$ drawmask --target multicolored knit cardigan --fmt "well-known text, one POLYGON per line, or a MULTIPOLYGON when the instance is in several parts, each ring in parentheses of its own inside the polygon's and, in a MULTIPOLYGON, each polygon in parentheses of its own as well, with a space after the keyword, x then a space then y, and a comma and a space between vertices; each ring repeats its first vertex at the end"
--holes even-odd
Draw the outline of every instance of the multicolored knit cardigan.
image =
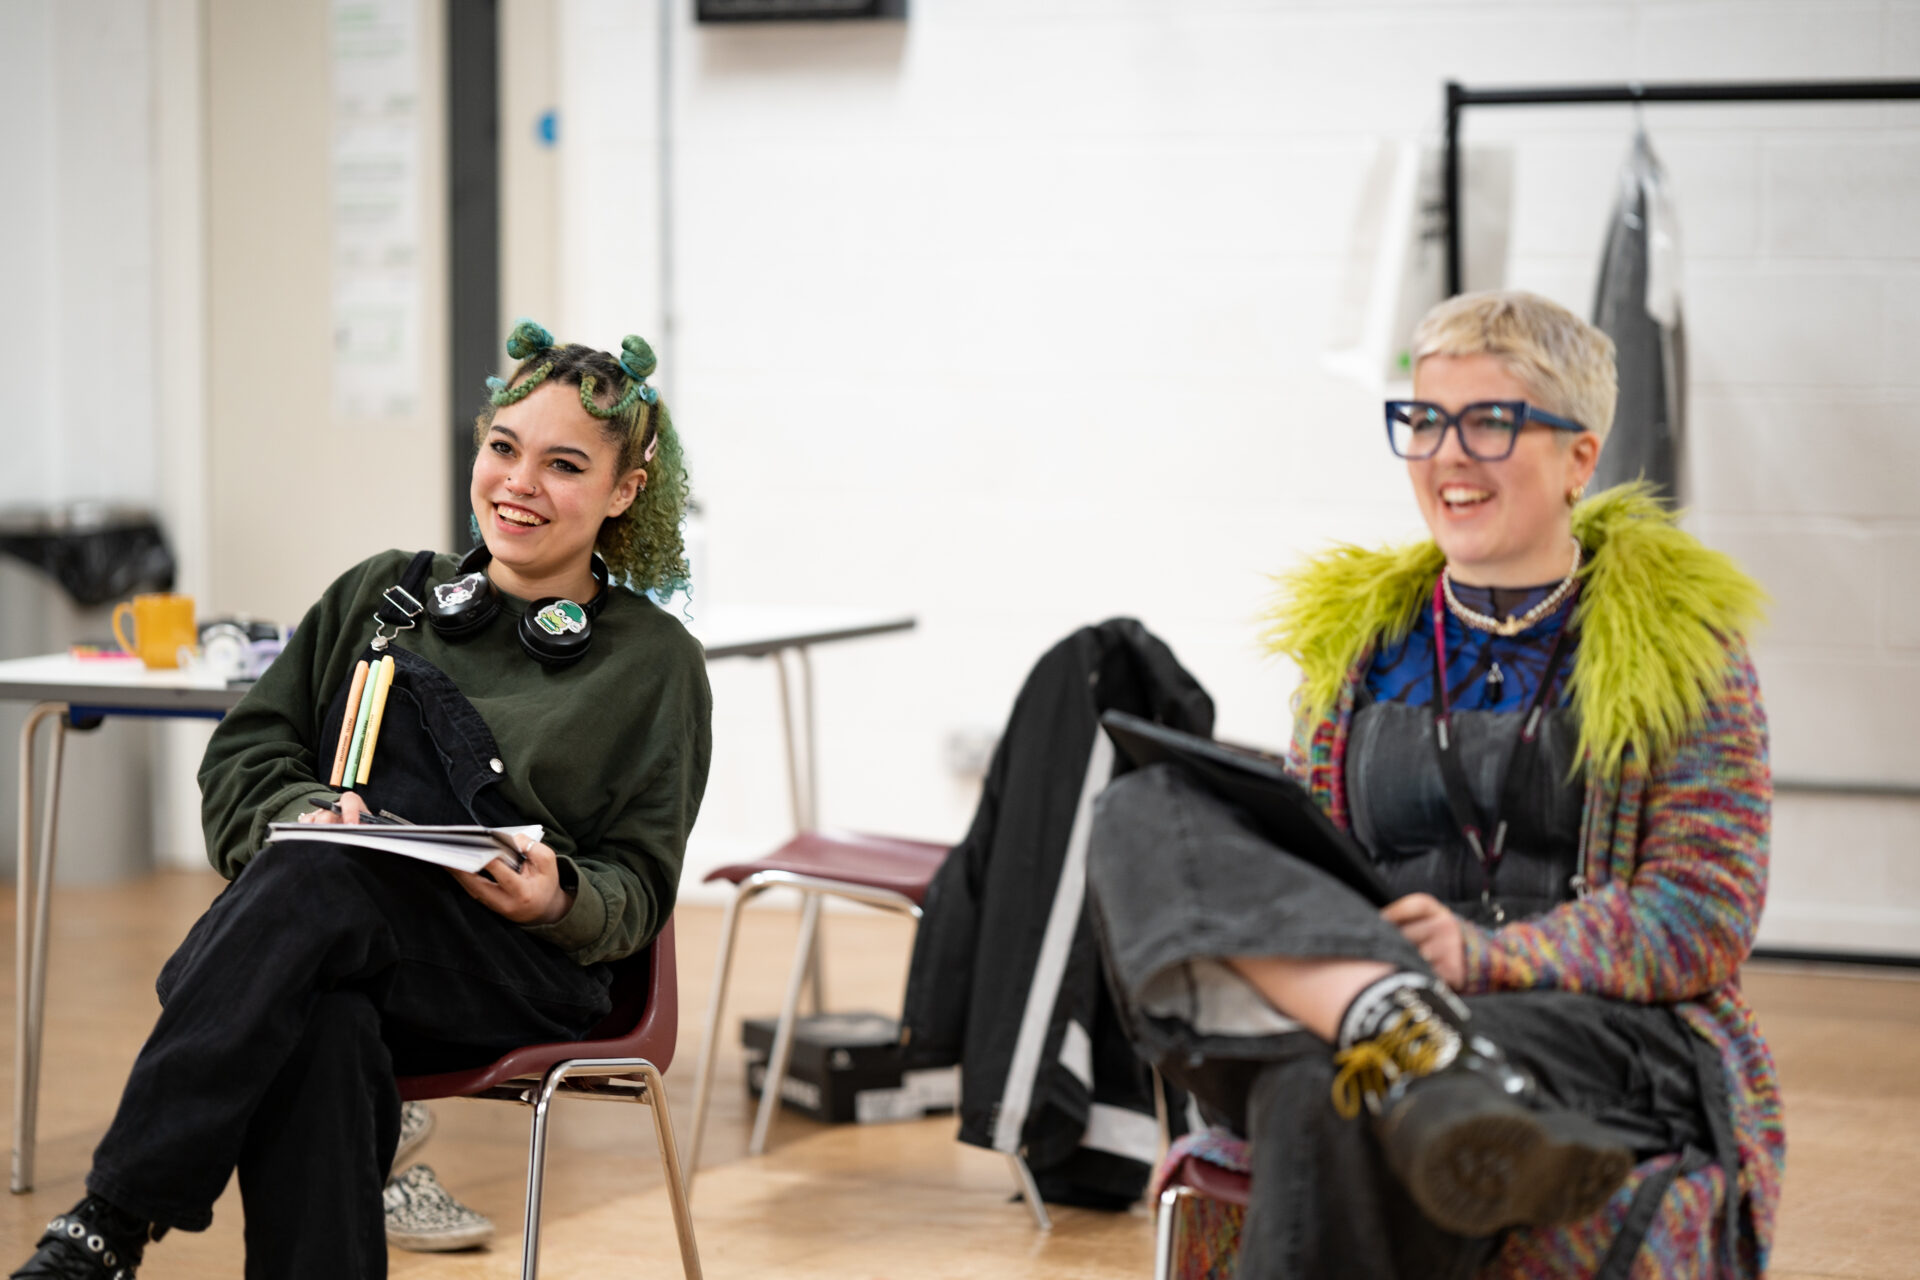
MULTIPOLYGON (((1574 532, 1585 550, 1570 697, 1581 721, 1581 764, 1587 779, 1581 841, 1582 894, 1543 916, 1492 931, 1466 926, 1467 992, 1557 988, 1633 1002, 1670 1004, 1720 1055, 1739 1160, 1737 1198, 1731 1205, 1721 1166, 1680 1173, 1662 1197, 1631 1271, 1636 1278, 1765 1273, 1786 1152, 1782 1108, 1774 1065, 1737 980, 1764 905, 1771 799, 1766 722, 1744 636, 1761 612, 1762 592, 1733 563, 1683 532, 1641 486, 1623 486, 1588 499, 1574 511, 1574 532)), ((1428 542, 1381 552, 1339 546, 1284 577, 1264 639, 1302 669, 1294 721, 1293 764, 1333 820, 1348 827, 1344 758, 1356 697, 1376 644, 1401 638, 1428 603, 1444 557, 1428 542)), ((1602 1212, 1568 1226, 1511 1232, 1489 1272, 1529 1277, 1592 1275, 1600 1267, 1644 1179, 1672 1175, 1675 1156, 1645 1162, 1602 1212)))

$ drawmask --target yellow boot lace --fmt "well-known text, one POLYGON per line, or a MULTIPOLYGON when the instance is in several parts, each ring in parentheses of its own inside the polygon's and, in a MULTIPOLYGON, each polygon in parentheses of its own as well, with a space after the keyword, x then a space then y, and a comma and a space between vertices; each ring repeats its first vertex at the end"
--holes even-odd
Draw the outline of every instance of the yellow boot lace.
POLYGON ((1422 1011, 1402 1009, 1383 1031, 1336 1053, 1335 1062, 1340 1069, 1332 1084, 1332 1100, 1339 1115, 1352 1120, 1370 1100, 1382 1098, 1393 1081, 1405 1075, 1423 1076, 1438 1068, 1449 1037, 1422 1011))

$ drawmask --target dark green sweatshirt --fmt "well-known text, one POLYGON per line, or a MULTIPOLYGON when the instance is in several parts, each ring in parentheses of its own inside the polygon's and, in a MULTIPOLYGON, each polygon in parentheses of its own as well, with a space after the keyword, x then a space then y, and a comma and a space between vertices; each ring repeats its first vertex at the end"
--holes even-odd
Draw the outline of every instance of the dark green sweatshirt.
MULTIPOLYGON (((626 957, 650 941, 672 911, 686 843, 704 792, 711 756, 711 699, 701 648, 678 621, 650 601, 619 587, 594 621, 591 651, 573 667, 547 668, 522 652, 515 631, 525 602, 502 594, 503 613, 478 636, 454 644, 421 623, 394 640, 444 671, 478 710, 496 739, 504 767, 501 795, 528 822, 540 823, 577 895, 569 914, 553 925, 527 926, 583 964, 626 957)), ((285 651, 215 730, 199 771, 209 860, 231 880, 263 844, 269 822, 295 820, 314 796, 327 796, 334 744, 319 745, 321 721, 374 634, 373 614, 382 592, 399 581, 411 556, 393 550, 373 557, 339 577, 298 625, 285 651)), ((454 578, 454 556, 436 557, 429 583, 454 578)))

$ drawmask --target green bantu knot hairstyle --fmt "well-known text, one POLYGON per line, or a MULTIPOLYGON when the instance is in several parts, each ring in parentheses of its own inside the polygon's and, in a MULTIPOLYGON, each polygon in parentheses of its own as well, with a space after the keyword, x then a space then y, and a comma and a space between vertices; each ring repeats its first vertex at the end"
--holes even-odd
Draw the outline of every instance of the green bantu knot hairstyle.
POLYGON ((611 406, 601 407, 594 398, 597 380, 591 373, 582 376, 579 386, 579 396, 582 407, 586 412, 598 419, 607 420, 618 418, 632 410, 643 397, 641 384, 637 381, 630 381, 626 391, 611 406))
POLYGON ((547 379, 553 368, 551 362, 541 365, 524 379, 511 387, 505 381, 496 377, 489 377, 487 383, 490 392, 489 401, 495 408, 506 407, 523 400, 547 379))
POLYGON ((657 357, 649 344, 641 337, 629 334, 622 339, 619 363, 635 380, 645 380, 657 367, 657 357))
POLYGON ((650 345, 639 336, 630 334, 622 339, 619 362, 623 370, 635 381, 639 397, 651 406, 659 402, 657 389, 647 385, 645 380, 657 367, 657 359, 650 345))
POLYGON ((523 318, 517 322, 507 338, 506 349, 510 357, 516 360, 523 360, 554 345, 554 339, 551 333, 533 320, 523 318))

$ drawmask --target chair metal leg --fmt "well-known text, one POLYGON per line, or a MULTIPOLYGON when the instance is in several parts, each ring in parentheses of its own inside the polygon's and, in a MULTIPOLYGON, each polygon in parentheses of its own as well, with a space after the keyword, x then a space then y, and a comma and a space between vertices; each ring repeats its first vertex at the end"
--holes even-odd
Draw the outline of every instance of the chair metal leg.
POLYGON ((1022 1195, 1034 1219, 1037 1229, 1043 1232, 1050 1232, 1052 1228, 1051 1220, 1034 1178, 1020 1153, 1008 1152, 1006 1156, 1022 1195))
POLYGON ((651 1109, 659 1148, 665 1168, 667 1192, 674 1219, 684 1271, 687 1280, 703 1280, 690 1209, 690 1195, 685 1190, 664 1083, 659 1071, 648 1062, 642 1066, 641 1073, 646 1089, 644 1100, 651 1109))
POLYGON ((810 892, 805 895, 799 935, 775 1037, 762 1086, 762 1092, 749 1147, 750 1155, 763 1155, 774 1109, 778 1106, 781 1087, 788 1064, 801 987, 805 976, 807 957, 812 947, 821 908, 821 893, 810 892))
POLYGON ((532 1104, 534 1109, 529 1151, 521 1275, 522 1280, 536 1280, 540 1237, 542 1193, 548 1117, 554 1093, 565 1078, 568 1063, 563 1062, 550 1069, 541 1084, 532 1104))
POLYGON ((703 1280, 686 1189, 662 1075, 650 1061, 631 1059, 571 1059, 551 1066, 537 1089, 525 1098, 534 1111, 529 1150, 525 1227, 521 1280, 537 1280, 547 1122, 554 1097, 565 1080, 574 1073, 605 1075, 610 1067, 640 1075, 644 1087, 633 1096, 652 1110, 657 1144, 661 1155, 666 1189, 674 1219, 686 1280, 703 1280))
POLYGON ((698 1166, 718 1049, 718 1034, 725 1003, 740 911, 747 902, 765 887, 749 883, 740 885, 725 911, 716 959, 715 973, 698 1061, 691 1139, 686 1167, 685 1186, 690 1196, 698 1166))
POLYGON ((51 887, 57 843, 58 803, 64 750, 67 704, 50 702, 34 705, 23 724, 20 741, 19 810, 16 885, 16 1015, 13 1146, 11 1154, 10 1189, 17 1194, 32 1190, 37 1139, 37 1104, 41 1061, 51 887), (35 821, 32 791, 33 747, 39 724, 51 716, 53 722, 38 854, 33 841, 35 821))
POLYGON ((1156 1232, 1154 1280, 1172 1280, 1174 1260, 1174 1243, 1177 1209, 1180 1200, 1191 1193, 1190 1188, 1171 1186, 1164 1189, 1159 1199, 1156 1232))

